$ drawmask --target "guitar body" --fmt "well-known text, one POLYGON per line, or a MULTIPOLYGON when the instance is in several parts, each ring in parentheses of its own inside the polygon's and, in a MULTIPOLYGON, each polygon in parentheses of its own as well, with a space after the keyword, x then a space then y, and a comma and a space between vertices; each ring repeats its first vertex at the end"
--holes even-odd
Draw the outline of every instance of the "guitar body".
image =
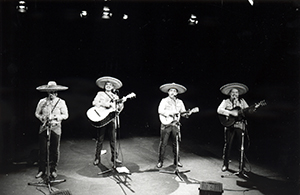
MULTIPOLYGON (((116 109, 112 108, 98 107, 94 106, 87 110, 86 114, 88 118, 94 127, 99 128, 104 126, 111 122, 111 121, 115 119, 116 115, 120 113, 121 111, 122 110, 118 111, 116 109)), ((136 97, 136 95, 135 93, 131 93, 124 97, 125 99, 136 97)), ((120 100, 116 100, 117 102, 120 100)))
POLYGON ((230 116, 221 115, 221 114, 218 115, 220 122, 223 126, 228 127, 232 126, 235 122, 240 121, 243 119, 243 118, 240 113, 241 109, 240 107, 236 107, 231 110, 235 110, 239 113, 237 117, 233 116, 230 115, 230 116))
POLYGON ((190 112, 192 113, 190 114, 199 112, 199 108, 197 107, 196 107, 191 110, 186 111, 181 113, 176 114, 172 116, 166 116, 161 114, 160 113, 159 118, 162 124, 167 125, 169 125, 173 123, 179 123, 180 118, 182 114, 185 114, 190 112))
POLYGON ((160 114, 159 117, 160 120, 162 124, 167 125, 171 124, 173 122, 179 122, 180 118, 180 115, 176 116, 172 117, 174 116, 165 116, 160 114))
POLYGON ((261 106, 265 106, 266 104, 265 100, 255 104, 243 109, 240 107, 236 107, 230 110, 238 113, 238 115, 236 116, 227 116, 219 114, 219 118, 220 122, 223 126, 228 127, 232 126, 235 122, 240 121, 242 121, 245 117, 244 113, 245 114, 252 113, 258 108, 261 106))
POLYGON ((86 114, 87 114, 87 116, 94 127, 98 128, 102 127, 106 125, 113 120, 118 112, 117 112, 113 109, 107 109, 103 107, 93 107, 89 109, 86 114))

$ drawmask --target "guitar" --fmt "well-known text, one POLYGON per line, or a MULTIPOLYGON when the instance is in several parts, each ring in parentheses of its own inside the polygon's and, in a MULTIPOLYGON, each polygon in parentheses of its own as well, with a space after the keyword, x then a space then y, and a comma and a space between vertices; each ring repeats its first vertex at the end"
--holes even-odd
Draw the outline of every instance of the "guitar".
MULTIPOLYGON (((117 111, 115 108, 111 107, 110 108, 100 107, 98 107, 94 106, 87 110, 86 114, 92 125, 98 128, 105 126, 107 124, 113 120, 117 114, 118 114, 122 111, 117 111)), ((136 95, 135 93, 131 93, 129 94, 121 99, 114 101, 121 102, 123 98, 127 99, 130 98, 136 97, 136 95)))
POLYGON ((245 118, 244 113, 251 113, 261 106, 265 106, 266 104, 265 100, 263 100, 258 103, 256 103, 246 108, 242 109, 240 107, 236 107, 230 110, 237 113, 237 116, 233 116, 231 115, 227 116, 220 114, 219 113, 219 118, 220 122, 223 126, 228 127, 232 126, 235 122, 243 120, 245 118))
POLYGON ((167 125, 168 125, 175 122, 179 122, 181 115, 183 115, 189 113, 190 113, 190 114, 199 112, 199 108, 197 107, 194 108, 190 110, 190 109, 187 111, 179 113, 172 115, 166 116, 161 114, 160 113, 159 118, 162 124, 167 125))

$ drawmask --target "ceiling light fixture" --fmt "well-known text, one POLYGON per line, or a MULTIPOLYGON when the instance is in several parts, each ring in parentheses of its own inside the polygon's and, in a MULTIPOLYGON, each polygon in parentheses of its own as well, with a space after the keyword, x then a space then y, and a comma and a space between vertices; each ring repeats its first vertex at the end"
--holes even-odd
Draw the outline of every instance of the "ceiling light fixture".
POLYGON ((252 7, 254 4, 254 0, 248 0, 248 1, 252 7))
POLYGON ((110 19, 112 17, 112 13, 110 12, 110 8, 108 6, 104 6, 103 8, 102 15, 102 19, 110 19))
POLYGON ((25 1, 19 1, 19 3, 16 7, 16 9, 19 11, 17 12, 24 13, 28 10, 28 8, 25 1))
POLYGON ((197 16, 193 14, 192 13, 188 21, 189 26, 190 25, 194 25, 198 24, 197 16))
POLYGON ((87 15, 87 11, 83 10, 82 10, 80 14, 81 19, 82 18, 86 18, 88 14, 87 15))

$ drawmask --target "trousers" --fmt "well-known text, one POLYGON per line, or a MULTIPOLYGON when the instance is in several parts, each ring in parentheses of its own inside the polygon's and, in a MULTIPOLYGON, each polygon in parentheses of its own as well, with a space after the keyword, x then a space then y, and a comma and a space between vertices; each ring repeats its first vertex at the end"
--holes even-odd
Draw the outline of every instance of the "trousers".
MULTIPOLYGON (((177 150, 176 135, 179 134, 180 134, 180 129, 175 125, 165 125, 161 124, 161 133, 159 147, 159 152, 158 150, 159 156, 159 162, 163 162, 164 160, 165 155, 166 147, 167 146, 170 135, 172 136, 172 143, 174 159, 174 164, 177 157, 177 150)), ((178 155, 178 162, 179 160, 179 153, 178 155)))
POLYGON ((97 159, 101 160, 101 156, 100 158, 102 147, 103 149, 103 144, 106 132, 108 134, 110 142, 111 154, 111 161, 115 161, 113 160, 118 157, 117 152, 115 147, 117 135, 116 134, 116 126, 114 121, 113 121, 102 127, 97 129, 96 149, 95 155, 95 159, 97 159))
MULTIPOLYGON (((232 148, 233 142, 235 135, 237 138, 237 143, 239 148, 238 148, 240 152, 245 152, 243 151, 241 151, 242 145, 242 135, 243 131, 245 134, 246 131, 239 128, 229 127, 225 127, 224 130, 224 140, 223 157, 223 161, 224 165, 228 166, 232 148)), ((245 163, 245 159, 242 159, 243 164, 241 164, 241 157, 240 155, 238 159, 239 161, 239 167, 242 168, 244 167, 245 163)), ((245 135, 244 133, 244 144, 245 146, 245 135)), ((245 155, 242 156, 245 158, 245 155)), ((243 145, 244 149, 245 151, 245 148, 243 145)))
POLYGON ((47 155, 48 145, 48 138, 49 140, 49 163, 50 173, 54 171, 57 171, 57 167, 60 155, 60 145, 61 135, 59 135, 52 131, 48 131, 51 133, 48 135, 47 134, 47 129, 39 134, 39 173, 40 171, 45 172, 46 170, 47 165, 47 161, 48 153, 47 155))

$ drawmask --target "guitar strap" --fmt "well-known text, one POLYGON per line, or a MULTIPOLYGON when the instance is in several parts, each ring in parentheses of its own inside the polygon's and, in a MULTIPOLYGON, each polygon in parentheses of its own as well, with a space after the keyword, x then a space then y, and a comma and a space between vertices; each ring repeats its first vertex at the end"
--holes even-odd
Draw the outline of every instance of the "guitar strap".
POLYGON ((112 96, 110 96, 106 91, 104 92, 111 100, 112 102, 114 100, 112 96))
POLYGON ((118 110, 119 103, 122 103, 122 99, 119 99, 118 95, 116 100, 115 98, 114 100, 114 97, 110 95, 106 92, 103 92, 110 98, 111 102, 112 102, 116 101, 116 109, 118 110))
POLYGON ((51 111, 52 114, 57 105, 60 100, 60 98, 58 98, 58 100, 54 106, 51 111))
MULTIPOLYGON (((120 123, 119 118, 118 112, 118 108, 117 107, 119 106, 116 105, 116 108, 115 108, 117 112, 116 111, 115 118, 115 122, 118 127, 120 123)), ((111 96, 105 91, 104 92, 111 100, 112 103, 114 100, 115 99, 111 96)))
MULTIPOLYGON (((58 104, 60 100, 60 99, 59 97, 53 108, 51 109, 50 113, 51 115, 58 104)), ((42 125, 41 127, 43 128, 47 123, 48 121, 47 119, 42 125)), ((46 101, 45 104, 43 106, 47 103, 46 101)))
MULTIPOLYGON (((177 113, 175 117, 177 118, 175 119, 174 117, 175 120, 170 124, 176 125, 177 125, 177 126, 180 131, 180 128, 181 124, 179 120, 180 118, 179 119, 180 116, 180 112, 177 116, 177 113)), ((177 108, 177 98, 173 100, 174 99, 172 99, 174 102, 176 113, 178 111, 177 108)))
MULTIPOLYGON (((55 104, 53 108, 51 109, 50 113, 54 113, 53 112, 57 105, 60 100, 60 98, 58 98, 58 100, 55 104)), ((43 105, 42 107, 45 107, 45 104, 46 106, 48 99, 43 105)))

